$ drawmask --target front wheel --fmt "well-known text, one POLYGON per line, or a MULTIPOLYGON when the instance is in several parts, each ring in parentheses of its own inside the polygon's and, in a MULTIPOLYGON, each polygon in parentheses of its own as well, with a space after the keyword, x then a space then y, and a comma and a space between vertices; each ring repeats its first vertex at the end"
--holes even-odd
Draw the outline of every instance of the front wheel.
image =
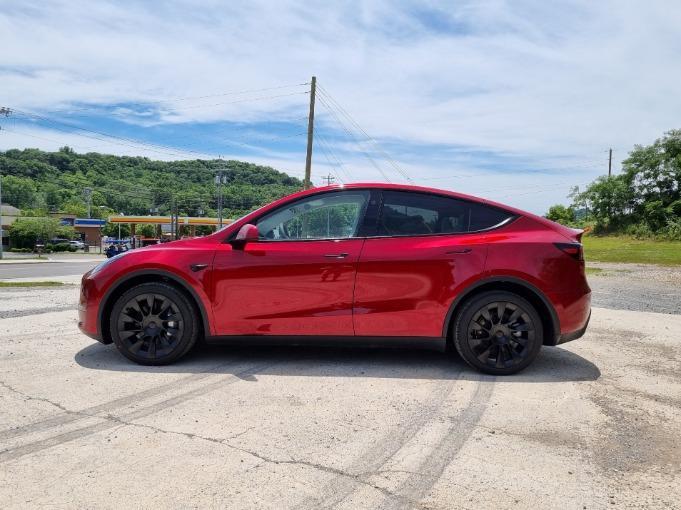
POLYGON ((506 291, 491 291, 475 296, 465 303, 455 322, 453 342, 460 356, 470 365, 484 372, 496 375, 508 375, 521 371, 532 363, 538 354, 543 342, 543 332, 541 320, 535 308, 526 300, 520 296, 506 291))
POLYGON ((198 335, 198 324, 195 309, 185 296, 173 286, 158 282, 151 282, 138 285, 124 292, 115 302, 109 320, 110 334, 118 350, 129 359, 143 365, 164 365, 174 362, 188 352, 195 343, 198 335))

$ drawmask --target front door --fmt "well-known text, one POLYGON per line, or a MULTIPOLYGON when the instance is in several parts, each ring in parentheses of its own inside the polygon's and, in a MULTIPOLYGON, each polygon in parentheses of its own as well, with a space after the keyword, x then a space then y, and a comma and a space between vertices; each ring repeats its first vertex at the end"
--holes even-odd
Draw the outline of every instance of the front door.
POLYGON ((357 232, 367 205, 369 193, 363 189, 331 192, 311 196, 283 206, 257 220, 260 238, 238 249, 229 244, 221 245, 216 254, 213 267, 213 296, 216 331, 220 335, 353 335, 352 306, 356 268, 364 240, 357 237, 357 232))

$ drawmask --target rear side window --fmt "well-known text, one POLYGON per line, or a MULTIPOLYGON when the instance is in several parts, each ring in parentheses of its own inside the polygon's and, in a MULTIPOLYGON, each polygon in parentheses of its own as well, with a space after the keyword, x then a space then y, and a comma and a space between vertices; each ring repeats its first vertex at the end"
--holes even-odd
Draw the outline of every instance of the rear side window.
POLYGON ((383 207, 378 230, 378 236, 405 236, 472 232, 491 228, 510 218, 511 214, 507 212, 480 204, 436 195, 408 192, 383 191, 383 207))

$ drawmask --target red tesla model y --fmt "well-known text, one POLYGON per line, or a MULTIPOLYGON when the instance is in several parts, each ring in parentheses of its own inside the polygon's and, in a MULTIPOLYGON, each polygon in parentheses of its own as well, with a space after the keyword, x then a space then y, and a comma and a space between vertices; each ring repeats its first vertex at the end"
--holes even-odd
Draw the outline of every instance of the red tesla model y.
POLYGON ((227 340, 283 339, 294 343, 313 338, 392 342, 407 340, 455 348, 464 360, 477 369, 494 374, 512 374, 530 365, 543 345, 552 346, 583 336, 590 318, 590 290, 585 277, 581 233, 532 214, 486 200, 447 191, 412 186, 379 184, 355 184, 311 189, 281 199, 251 213, 208 237, 173 242, 129 251, 105 261, 83 276, 79 308, 80 330, 105 344, 113 343, 124 356, 140 364, 157 365, 172 363, 187 353, 201 336, 209 343, 227 340))

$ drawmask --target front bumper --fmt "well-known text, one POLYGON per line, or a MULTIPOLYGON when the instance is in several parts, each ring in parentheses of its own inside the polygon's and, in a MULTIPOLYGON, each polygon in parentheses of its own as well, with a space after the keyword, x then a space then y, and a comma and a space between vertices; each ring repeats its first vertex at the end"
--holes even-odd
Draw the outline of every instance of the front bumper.
POLYGON ((81 282, 80 295, 78 307, 78 326, 81 332, 93 339, 103 343, 107 343, 103 338, 98 328, 98 320, 99 302, 96 298, 97 294, 94 281, 88 278, 89 272, 82 277, 81 282))

